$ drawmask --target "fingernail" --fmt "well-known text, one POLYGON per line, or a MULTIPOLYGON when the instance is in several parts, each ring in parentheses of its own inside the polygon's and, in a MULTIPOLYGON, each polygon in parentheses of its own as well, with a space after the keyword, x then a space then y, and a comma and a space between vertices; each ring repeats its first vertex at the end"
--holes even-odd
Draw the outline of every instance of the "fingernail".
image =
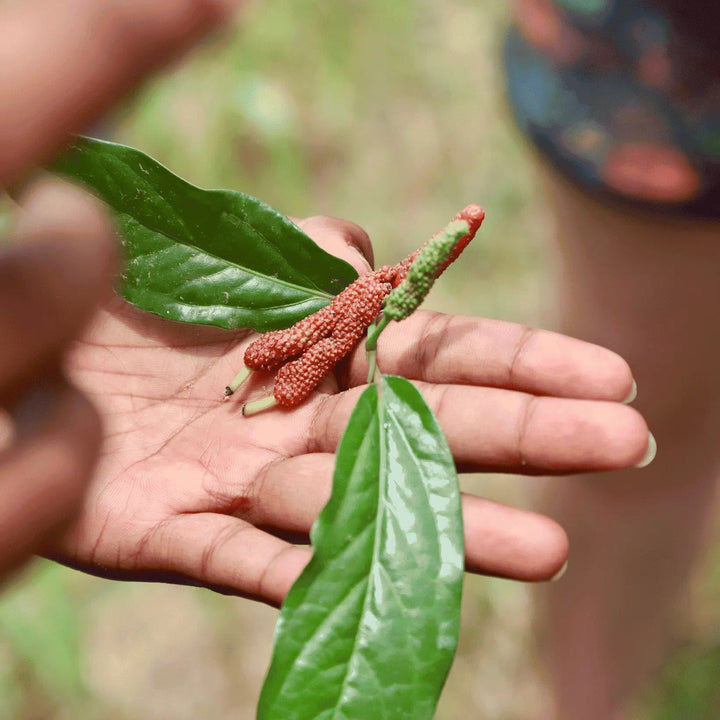
POLYGON ((637 383, 635 379, 633 379, 632 386, 630 391, 627 397, 623 400, 623 404, 629 404, 633 402, 637 397, 638 388, 637 387, 637 383))
POLYGON ((550 582, 555 582, 561 579, 565 574, 567 570, 569 561, 566 561, 560 569, 550 580, 550 582))
POLYGON ((648 436, 648 444, 646 452, 640 462, 635 465, 636 468, 643 468, 649 465, 655 458, 657 451, 657 443, 653 434, 649 431, 648 436))

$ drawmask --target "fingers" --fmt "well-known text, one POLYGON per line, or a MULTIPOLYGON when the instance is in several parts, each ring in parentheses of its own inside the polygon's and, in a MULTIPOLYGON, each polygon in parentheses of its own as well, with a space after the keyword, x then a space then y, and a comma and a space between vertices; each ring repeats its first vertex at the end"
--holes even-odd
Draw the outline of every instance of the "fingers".
POLYGON ((278 606, 311 557, 309 548, 298 547, 271 535, 238 518, 212 513, 195 513, 176 516, 157 527, 139 549, 137 571, 161 569, 165 572, 179 574, 203 585, 232 590, 239 594, 278 606))
POLYGON ((15 567, 31 554, 40 551, 67 523, 78 509, 97 454, 101 436, 99 418, 89 402, 78 392, 62 381, 53 381, 33 388, 14 409, 14 440, 0 455, 0 575, 15 567))
POLYGON ((528 582, 534 582, 551 580, 561 571, 568 559, 569 542, 566 533, 558 523, 543 515, 507 506, 470 495, 464 495, 463 500, 464 528, 467 569, 474 572, 528 582))
POLYGON ((231 9, 241 3, 228 0, 112 0, 104 3, 93 0, 27 0, 3 7, 0 13, 0 24, 3 28, 3 42, 0 46, 0 65, 3 69, 0 85, 0 139, 0 186, 4 186, 28 165, 37 164, 58 148, 70 133, 79 131, 128 91, 143 75, 174 56, 226 16, 231 9))
MULTIPOLYGON (((467 316, 448 315, 431 312, 417 312, 402 323, 391 323, 379 339, 378 364, 383 372, 430 382, 505 387, 535 394, 591 399, 621 401, 629 396, 633 383, 632 374, 628 365, 620 356, 602 347, 551 332, 532 329, 516 324, 467 316)), ((356 354, 351 373, 352 384, 364 384, 367 372, 361 348, 356 354)))
MULTIPOLYGON (((633 466, 642 460, 650 444, 648 429, 643 417, 630 407, 617 403, 536 396, 502 389, 454 385, 432 385, 417 382, 418 386, 439 420, 458 466, 464 469, 530 473, 564 473, 592 470, 607 470, 633 466)), ((359 388, 336 395, 319 396, 314 407, 315 416, 307 448, 309 452, 331 452, 335 450, 360 390, 359 388)))
POLYGON ((245 518, 257 526, 279 529, 289 533, 308 534, 313 522, 329 499, 335 463, 335 455, 331 453, 312 453, 293 457, 274 462, 266 466, 257 477, 253 485, 253 504, 252 516, 245 518))
POLYGON ((362 275, 372 269, 374 258, 371 242, 366 232, 359 226, 346 220, 325 216, 314 216, 305 219, 295 220, 296 224, 319 245, 322 249, 347 261, 362 275))
MULTIPOLYGON (((247 515, 242 519, 206 512, 176 516, 159 525, 138 546, 137 563, 133 570, 138 573, 162 571, 195 583, 237 593, 278 606, 311 557, 311 549, 293 545, 255 526, 272 527, 283 531, 307 534, 312 523, 329 496, 334 459, 329 453, 290 458, 269 465, 255 489, 251 523, 247 515)), ((568 549, 565 532, 550 519, 471 496, 464 495, 463 502, 467 566, 470 571, 528 581, 551 579, 566 562, 568 549)))
POLYGON ((11 243, 0 248, 0 337, 4 338, 0 358, 0 399, 20 390, 34 373, 44 372, 46 366, 55 362, 61 350, 80 330, 102 298, 110 291, 114 257, 114 234, 99 204, 78 190, 57 180, 35 185, 25 198, 11 243))
MULTIPOLYGON (((535 513, 517 509, 471 495, 463 494, 463 508, 467 569, 474 572, 525 581, 541 581, 550 579, 566 564, 568 553, 568 539, 563 529, 551 519, 535 513)), ((318 453, 291 458, 270 464, 259 477, 253 495, 252 517, 244 517, 254 524, 287 532, 308 534, 313 522, 329 498, 335 457, 331 454, 318 453)))

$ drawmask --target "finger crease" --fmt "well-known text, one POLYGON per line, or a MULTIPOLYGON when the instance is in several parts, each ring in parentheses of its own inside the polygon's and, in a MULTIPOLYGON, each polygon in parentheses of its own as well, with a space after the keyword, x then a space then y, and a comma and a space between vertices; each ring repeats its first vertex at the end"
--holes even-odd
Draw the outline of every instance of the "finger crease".
POLYGON ((270 588, 266 589, 265 585, 271 572, 279 561, 281 557, 289 551, 296 550, 292 545, 286 545, 279 548, 272 556, 265 566, 258 579, 256 587, 256 596, 261 598, 274 597, 274 593, 270 592, 270 588))
POLYGON ((452 316, 437 313, 431 316, 427 321, 415 345, 415 364, 421 376, 427 376, 429 368, 433 363, 446 339, 446 334, 452 322, 452 316))
POLYGON ((265 496, 265 490, 269 474, 276 466, 288 459, 286 456, 278 456, 261 467, 253 479, 251 480, 247 489, 247 495, 250 502, 250 507, 244 518, 256 525, 261 522, 266 514, 266 510, 261 499, 265 496))
POLYGON ((507 384, 511 387, 514 383, 514 380, 518 365, 528 346, 530 339, 535 335, 536 331, 534 328, 524 327, 523 332, 514 349, 508 368, 507 384))
POLYGON ((320 452, 323 445, 322 440, 326 435, 337 407, 337 402, 329 411, 329 415, 325 418, 327 403, 334 400, 337 396, 321 396, 313 411, 308 430, 305 452, 311 454, 320 452))
POLYGON ((517 440, 517 465, 524 468, 528 463, 524 447, 527 439, 528 429, 532 420, 539 398, 535 396, 527 396, 523 413, 518 425, 517 440))
POLYGON ((436 386, 435 391, 436 393, 435 410, 436 417, 441 420, 444 416, 446 406, 450 406, 451 403, 448 400, 448 390, 447 386, 436 386))
POLYGON ((218 553, 225 545, 245 532, 256 529, 250 525, 239 525, 232 524, 211 542, 207 547, 203 549, 200 560, 199 576, 211 579, 210 569, 218 553))

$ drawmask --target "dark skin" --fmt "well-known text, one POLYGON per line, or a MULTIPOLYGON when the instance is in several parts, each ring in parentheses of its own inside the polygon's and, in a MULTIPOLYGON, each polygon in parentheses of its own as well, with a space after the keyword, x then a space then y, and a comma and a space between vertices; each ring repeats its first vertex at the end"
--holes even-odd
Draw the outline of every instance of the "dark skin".
MULTIPOLYGON (((100 564, 115 576, 168 572, 186 581, 216 586, 278 604, 308 559, 311 551, 288 542, 288 535, 304 537, 329 493, 336 445, 367 375, 361 347, 339 377, 329 377, 310 399, 294 410, 275 409, 247 418, 239 414, 242 400, 270 394, 271 378, 262 376, 227 402, 222 400, 224 385, 242 363, 244 348, 254 335, 176 324, 143 314, 116 298, 99 317, 72 357, 73 374, 100 407, 106 422, 106 441, 100 466, 81 520, 61 546, 71 562, 91 568, 100 564)), ((645 449, 647 431, 638 413, 619 403, 551 397, 591 398, 627 394, 630 376, 624 363, 607 351, 563 337, 494 321, 423 313, 386 331, 378 351, 382 369, 415 378, 441 421, 458 464, 468 470, 559 472, 580 468, 615 467, 638 462, 645 449), (480 417, 494 417, 480 441, 475 431, 480 417), (599 437, 604 437, 603 451, 597 449, 599 437)), ((563 565, 568 550, 564 532, 550 519, 468 496, 464 499, 470 569, 529 580, 548 579, 563 565)), ((303 224, 327 248, 346 255, 362 272, 370 267, 346 245, 362 246, 366 238, 357 225, 318 217, 303 224)))
MULTIPOLYGON (((0 357, 0 387, 4 388, 4 405, 15 417, 32 396, 34 412, 24 412, 23 431, 0 457, 0 547, 5 571, 38 550, 95 574, 128 579, 160 579, 204 585, 278 605, 309 558, 310 550, 291 541, 304 538, 329 492, 336 445, 365 380, 366 367, 361 349, 303 405, 242 418, 236 398, 223 402, 223 389, 241 365, 244 348, 253 335, 171 323, 138 311, 109 293, 113 254, 111 233, 97 205, 73 190, 53 185, 31 195, 17 231, 18 243, 0 260, 0 273, 16 280, 11 296, 0 282, 0 308, 10 308, 0 357), (42 243, 43 262, 27 250, 33 242, 42 243), (47 393, 47 377, 52 377, 58 390, 47 393), (91 309, 102 306, 83 332, 91 309), (23 217, 33 230, 23 230, 23 217)), ((421 312, 384 332, 378 354, 380 369, 415 379, 439 418, 461 470, 501 470, 530 473, 604 469, 630 466, 641 460, 648 446, 648 430, 640 414, 620 402, 629 393, 633 378, 626 362, 610 351, 566 337, 492 320, 421 312)), ((564 565, 568 553, 566 533, 549 518, 466 495, 464 505, 468 566, 471 570, 527 580, 549 579, 564 565)), ((321 245, 351 262, 362 272, 369 270, 372 254, 368 237, 356 224, 317 216, 298 223, 321 245)), ((4 172, 9 179, 61 140, 65 132, 44 140, 26 140, 24 160, 4 172)), ((122 78, 103 85, 105 105, 141 73, 134 64, 122 78)), ((197 8, 199 29, 204 29, 208 4, 166 1, 162 7, 197 8)), ((261 380, 243 391, 239 400, 270 394, 270 385, 261 380)), ((168 41, 169 53, 195 34, 180 22, 179 40, 168 41)), ((93 114, 89 111, 64 120, 64 132, 76 127, 93 114)), ((62 15, 64 3, 35 3, 62 15)), ((56 110, 46 113, 51 126, 58 116, 56 110)), ((86 58, 89 49, 67 48, 86 58)), ((141 18, 148 8, 140 5, 134 10, 141 18)), ((148 54, 147 68, 159 60, 148 54)))

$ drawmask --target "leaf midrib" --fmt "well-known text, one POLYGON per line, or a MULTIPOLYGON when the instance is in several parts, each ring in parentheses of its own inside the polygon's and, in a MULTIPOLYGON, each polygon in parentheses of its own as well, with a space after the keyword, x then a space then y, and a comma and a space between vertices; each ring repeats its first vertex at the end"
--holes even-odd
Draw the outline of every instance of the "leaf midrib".
MULTIPOLYGON (((379 461, 378 498, 373 548, 370 568, 374 567, 378 561, 380 538, 381 519, 385 511, 384 497, 387 484, 387 473, 382 471, 385 466, 387 453, 383 436, 384 420, 386 408, 383 399, 382 388, 383 380, 375 385, 378 399, 377 406, 378 410, 376 419, 379 441, 379 461)), ((371 595, 371 589, 374 585, 372 573, 368 573, 367 580, 367 585, 360 615, 360 622, 358 626, 358 631, 355 635, 347 667, 333 712, 332 720, 338 720, 338 713, 344 697, 350 672, 349 670, 352 659, 355 655, 362 618, 365 616, 371 595)))
MULTIPOLYGON (((333 295, 317 289, 312 289, 289 282, 242 266, 230 260, 221 257, 202 248, 195 244, 184 239, 181 239, 173 234, 156 228, 147 223, 141 221, 129 213, 116 210, 117 215, 124 219, 129 218, 141 226, 152 232, 160 235, 174 242, 178 245, 189 248, 214 259, 228 264, 247 274, 261 278, 270 283, 282 285, 286 287, 301 291, 319 298, 332 300, 333 295)), ((142 253, 138 256, 146 256, 150 253, 142 253)))
MULTIPOLYGON (((132 218, 140 225, 151 231, 159 234, 174 241, 179 245, 190 247, 201 253, 225 262, 249 274, 264 278, 270 282, 276 282, 287 287, 304 290, 318 297, 332 298, 333 296, 320 290, 314 290, 272 277, 262 273, 245 268, 232 261, 220 257, 190 242, 176 238, 173 234, 156 229, 126 212, 117 210, 116 212, 132 218)), ((219 189, 215 190, 209 190, 201 188, 189 182, 158 163, 158 164, 202 203, 207 196, 224 196, 233 191, 219 189)), ((268 240, 266 236, 244 218, 238 215, 231 214, 224 210, 222 216, 230 216, 247 227, 266 244, 275 247, 273 243, 268 240)), ((161 200, 180 223, 188 235, 192 237, 192 233, 189 229, 182 215, 178 215, 169 204, 166 197, 154 187, 150 187, 161 200)), ((146 178, 142 177, 128 160, 123 158, 119 161, 132 173, 138 186, 148 182, 146 178)), ((109 163, 108 159, 101 159, 101 163, 109 163)), ((307 278, 308 282, 315 284, 311 279, 307 278)), ((108 171, 109 176, 113 175, 108 171)))

